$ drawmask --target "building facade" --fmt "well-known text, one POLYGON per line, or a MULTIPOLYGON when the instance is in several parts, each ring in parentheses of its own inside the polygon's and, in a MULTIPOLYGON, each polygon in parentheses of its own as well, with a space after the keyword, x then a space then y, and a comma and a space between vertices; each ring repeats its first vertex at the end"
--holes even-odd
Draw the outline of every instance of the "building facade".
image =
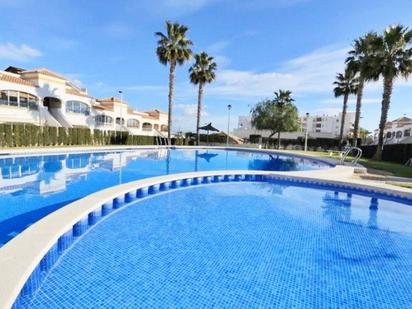
MULTIPOLYGON (((385 126, 384 133, 384 144, 410 143, 412 143, 412 119, 404 116, 391 121, 387 122, 385 126)), ((374 131, 374 143, 377 144, 378 140, 379 128, 374 131)))
MULTIPOLYGON (((329 116, 331 115, 317 115, 301 116, 300 118, 301 128, 296 132, 285 132, 281 134, 281 139, 296 139, 300 137, 304 137, 307 131, 311 138, 326 138, 335 139, 339 137, 342 118, 341 112, 339 115, 329 116)), ((251 116, 239 116, 238 124, 238 128, 234 129, 233 133, 238 137, 249 139, 250 135, 259 135, 263 137, 268 137, 271 133, 270 131, 262 130, 257 130, 251 125, 251 116)), ((353 125, 355 117, 355 112, 348 112, 346 115, 344 129, 343 133, 344 137, 350 137, 353 132, 353 125)))
POLYGON ((141 112, 129 107, 126 102, 114 97, 99 99, 88 94, 87 90, 77 87, 69 80, 47 69, 26 70, 9 66, 6 70, 0 72, 0 123, 25 123, 43 126, 50 126, 70 128, 75 127, 87 127, 92 130, 96 129, 108 131, 126 131, 134 135, 162 136, 167 130, 168 118, 167 113, 156 110, 141 112))

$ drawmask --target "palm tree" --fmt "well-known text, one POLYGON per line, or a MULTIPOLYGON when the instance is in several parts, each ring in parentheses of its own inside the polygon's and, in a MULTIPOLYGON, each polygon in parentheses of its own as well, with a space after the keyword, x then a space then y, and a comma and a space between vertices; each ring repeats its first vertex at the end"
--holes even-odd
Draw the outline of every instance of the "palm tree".
POLYGON ((159 37, 156 52, 160 62, 165 65, 170 64, 169 81, 168 110, 168 140, 171 136, 172 113, 174 89, 175 73, 176 64, 181 65, 190 59, 192 54, 190 47, 193 43, 185 36, 189 28, 176 22, 174 23, 167 21, 166 26, 167 33, 156 32, 155 35, 159 37))
POLYGON ((372 59, 372 64, 383 78, 383 93, 381 111, 381 116, 379 125, 378 144, 374 159, 381 160, 383 146, 384 130, 387 119, 390 103, 394 80, 398 77, 408 78, 412 71, 412 48, 410 47, 412 42, 412 31, 401 25, 397 25, 386 28, 382 36, 379 36, 376 41, 376 52, 372 59))
POLYGON ((344 74, 340 73, 336 74, 336 80, 333 84, 337 86, 333 90, 336 98, 342 96, 343 96, 343 104, 341 120, 340 134, 339 137, 341 145, 343 141, 344 128, 347 110, 348 97, 352 94, 357 94, 358 80, 353 70, 346 68, 344 74))
POLYGON ((197 113, 196 136, 196 144, 199 145, 200 137, 199 131, 201 112, 202 100, 205 83, 211 83, 215 78, 215 72, 217 68, 217 64, 213 60, 214 58, 209 56, 207 53, 203 52, 195 55, 195 63, 191 66, 189 70, 191 83, 198 85, 198 104, 197 113))
POLYGON ((349 56, 346 60, 347 65, 350 70, 359 75, 358 80, 356 107, 355 121, 354 126, 354 145, 356 146, 359 133, 359 127, 362 101, 363 93, 365 82, 378 79, 378 75, 374 69, 370 62, 370 58, 373 53, 375 49, 373 45, 376 40, 378 36, 375 32, 369 32, 364 36, 359 38, 354 41, 353 49, 349 52, 349 56))

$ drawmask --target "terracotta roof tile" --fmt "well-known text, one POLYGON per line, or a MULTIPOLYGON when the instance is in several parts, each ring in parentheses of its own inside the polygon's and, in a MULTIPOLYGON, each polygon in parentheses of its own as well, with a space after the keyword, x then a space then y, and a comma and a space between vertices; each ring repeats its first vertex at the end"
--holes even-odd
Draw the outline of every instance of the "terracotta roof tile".
POLYGON ((0 80, 12 83, 20 84, 22 85, 34 87, 39 87, 37 86, 31 82, 8 74, 0 74, 0 80))
POLYGON ((50 76, 58 79, 65 80, 67 79, 47 69, 41 68, 42 69, 38 69, 30 70, 22 72, 22 75, 26 74, 35 73, 39 73, 41 74, 50 76))
POLYGON ((90 96, 77 90, 73 88, 67 88, 66 90, 66 94, 70 94, 84 97, 91 98, 90 96))

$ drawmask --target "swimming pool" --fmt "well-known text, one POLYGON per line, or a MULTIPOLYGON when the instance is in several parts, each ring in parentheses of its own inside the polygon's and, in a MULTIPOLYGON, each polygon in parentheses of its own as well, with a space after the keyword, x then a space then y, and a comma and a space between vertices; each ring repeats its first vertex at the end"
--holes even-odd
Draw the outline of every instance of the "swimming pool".
POLYGON ((212 170, 245 169, 279 171, 291 171, 321 169, 331 167, 326 162, 295 156, 274 153, 270 154, 250 151, 235 151, 212 149, 135 149, 131 150, 105 152, 73 153, 38 156, 21 156, 17 157, 5 156, 0 159, 0 247, 30 225, 52 212, 70 203, 90 194, 115 185, 149 177, 184 172, 212 170))
POLYGON ((70 308, 101 306, 105 307, 176 307, 184 308, 203 307, 229 307, 336 308, 345 307, 368 308, 410 308, 412 304, 412 209, 410 200, 395 201, 385 195, 322 185, 275 180, 268 182, 235 182, 200 185, 171 190, 141 199, 109 214, 76 240, 72 247, 63 254, 53 268, 49 270, 39 290, 24 303, 31 308, 65 307, 70 308))

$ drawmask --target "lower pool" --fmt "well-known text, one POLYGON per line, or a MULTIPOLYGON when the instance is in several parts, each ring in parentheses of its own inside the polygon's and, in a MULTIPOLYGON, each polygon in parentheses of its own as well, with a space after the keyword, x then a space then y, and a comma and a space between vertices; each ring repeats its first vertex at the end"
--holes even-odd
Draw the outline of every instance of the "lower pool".
POLYGON ((79 238, 48 273, 39 289, 25 304, 31 308, 89 308, 93 307, 124 308, 150 307, 161 308, 197 308, 202 307, 251 308, 412 308, 412 205, 349 191, 344 192, 331 188, 311 188, 282 183, 252 182, 237 182, 203 185, 179 189, 147 197, 112 213, 79 238))

